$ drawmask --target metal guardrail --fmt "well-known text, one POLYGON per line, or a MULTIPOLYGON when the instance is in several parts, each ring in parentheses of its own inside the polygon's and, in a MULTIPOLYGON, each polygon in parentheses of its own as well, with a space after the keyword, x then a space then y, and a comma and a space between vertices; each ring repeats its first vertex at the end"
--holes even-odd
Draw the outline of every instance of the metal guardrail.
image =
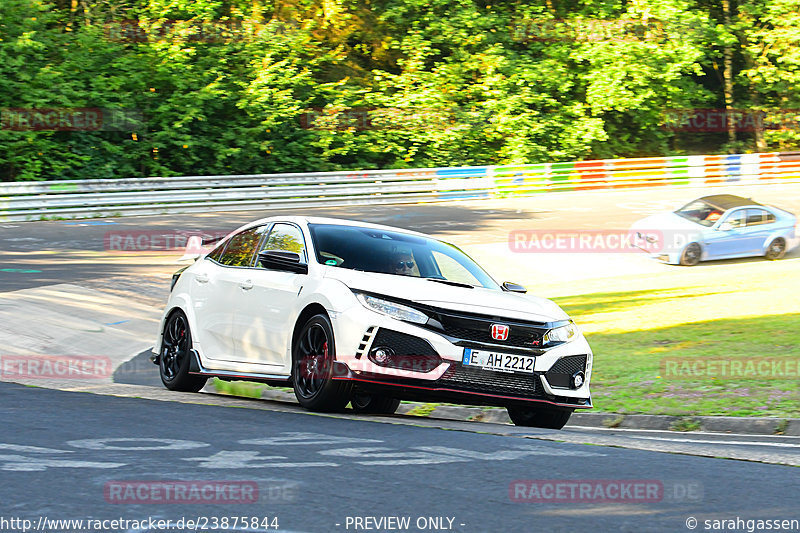
POLYGON ((694 156, 609 160, 505 166, 460 167, 428 169, 326 172, 313 173, 216 176, 189 176, 168 178, 118 179, 0 183, 0 221, 22 221, 61 218, 80 218, 215 211, 368 204, 432 202, 459 199, 520 196, 547 192, 672 185, 691 186, 786 183, 800 181, 800 151, 757 154, 694 156))

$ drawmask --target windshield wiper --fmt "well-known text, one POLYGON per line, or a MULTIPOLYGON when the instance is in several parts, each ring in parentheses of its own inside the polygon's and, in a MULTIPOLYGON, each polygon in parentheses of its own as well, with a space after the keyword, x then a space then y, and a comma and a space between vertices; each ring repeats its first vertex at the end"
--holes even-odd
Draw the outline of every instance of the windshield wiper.
POLYGON ((433 278, 425 278, 427 280, 444 284, 458 287, 469 288, 476 288, 472 285, 443 279, 433 278))

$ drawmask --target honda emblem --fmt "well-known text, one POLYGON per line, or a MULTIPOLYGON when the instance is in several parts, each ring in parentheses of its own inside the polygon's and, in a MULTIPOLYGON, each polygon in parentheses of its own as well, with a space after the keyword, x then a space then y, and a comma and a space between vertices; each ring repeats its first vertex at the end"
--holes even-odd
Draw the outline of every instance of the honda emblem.
POLYGON ((510 329, 508 325, 498 324, 491 324, 491 335, 494 340, 503 341, 508 339, 510 329))

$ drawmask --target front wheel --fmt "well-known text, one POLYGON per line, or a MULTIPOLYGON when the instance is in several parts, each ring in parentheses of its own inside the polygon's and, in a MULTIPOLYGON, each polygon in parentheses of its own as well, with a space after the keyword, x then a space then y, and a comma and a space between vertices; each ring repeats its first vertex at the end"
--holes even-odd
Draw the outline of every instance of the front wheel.
POLYGON ((572 409, 567 409, 551 407, 508 406, 507 409, 509 416, 514 424, 518 426, 532 427, 552 429, 562 429, 569 419, 573 411, 572 409))
POLYGON ((197 392, 205 386, 207 378, 200 376, 189 374, 191 342, 191 337, 187 317, 180 311, 175 311, 169 318, 164 329, 161 351, 159 355, 159 363, 160 375, 163 385, 170 390, 186 392, 197 392))
POLYGON ((367 414, 379 414, 390 415, 395 413, 400 404, 400 400, 383 395, 358 393, 353 395, 351 402, 351 407, 356 413, 367 414))
POLYGON ((766 253, 765 257, 770 260, 776 260, 780 259, 785 255, 786 251, 786 241, 782 238, 776 238, 770 243, 766 253))
POLYGON ((699 263, 702 255, 702 249, 698 243, 689 243, 683 251, 680 258, 680 264, 686 266, 693 266, 699 263))
POLYGON ((309 410, 323 412, 342 411, 350 400, 352 384, 345 381, 333 379, 333 364, 335 360, 335 346, 332 326, 328 317, 323 314, 318 314, 309 319, 303 326, 293 344, 292 356, 293 360, 292 378, 295 395, 300 405, 309 410))

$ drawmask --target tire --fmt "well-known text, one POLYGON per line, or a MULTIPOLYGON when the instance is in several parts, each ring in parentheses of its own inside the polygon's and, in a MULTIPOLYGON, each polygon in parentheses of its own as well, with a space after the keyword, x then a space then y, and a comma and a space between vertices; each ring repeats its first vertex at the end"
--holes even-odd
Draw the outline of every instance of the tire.
POLYGON ((161 351, 159 355, 159 371, 162 382, 167 389, 175 391, 188 392, 197 392, 205 386, 208 378, 189 374, 191 354, 191 336, 187 318, 182 311, 177 310, 169 316, 164 329, 161 351))
POLYGON ((335 359, 335 345, 332 326, 327 315, 319 314, 310 318, 303 326, 293 344, 292 353, 292 379, 295 395, 300 405, 309 410, 320 412, 335 412, 342 411, 351 399, 352 384, 346 381, 333 379, 333 363, 335 359))
POLYGON ((699 244, 695 242, 688 244, 681 254, 680 259, 680 264, 686 266, 693 266, 699 263, 701 259, 702 253, 702 249, 699 244))
POLYGON ((362 414, 379 414, 390 415, 395 413, 400 404, 400 400, 383 395, 358 393, 353 395, 351 399, 351 406, 354 412, 362 414))
POLYGON ((532 427, 552 429, 562 429, 569 419, 573 411, 572 409, 566 409, 551 407, 536 407, 508 406, 507 409, 509 416, 514 424, 518 426, 532 427))
POLYGON ((776 238, 770 243, 768 247, 765 255, 766 259, 771 260, 777 260, 783 258, 786 252, 786 241, 782 238, 776 238))

